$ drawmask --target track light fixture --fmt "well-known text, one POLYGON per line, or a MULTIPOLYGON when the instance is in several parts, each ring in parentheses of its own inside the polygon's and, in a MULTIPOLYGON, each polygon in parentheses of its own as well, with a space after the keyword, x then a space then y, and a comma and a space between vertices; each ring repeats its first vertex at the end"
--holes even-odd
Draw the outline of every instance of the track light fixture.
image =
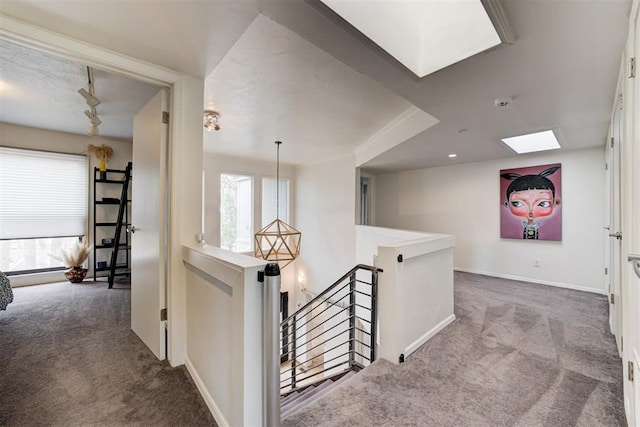
POLYGON ((79 89, 78 92, 79 93, 84 97, 87 104, 89 106, 93 108, 100 104, 101 102, 99 99, 92 94, 93 90, 92 85, 93 84, 89 84, 90 90, 89 92, 83 88, 79 89))
POLYGON ((87 130, 87 133, 92 136, 99 136, 99 130, 97 126, 95 125, 90 125, 87 130))
POLYGON ((102 102, 98 98, 94 96, 92 69, 87 66, 88 90, 82 88, 78 90, 78 94, 82 95, 90 109, 91 110, 84 110, 84 113, 89 120, 90 125, 86 132, 92 136, 99 136, 99 131, 98 127, 102 122, 97 115, 96 106, 102 102))
POLYGON ((216 131, 220 130, 220 118, 221 116, 219 112, 212 110, 204 110, 204 128, 210 132, 214 130, 216 131))
POLYGON ((84 110, 84 114, 88 117, 89 121, 92 126, 98 126, 102 123, 100 119, 97 117, 96 112, 94 107, 92 111, 86 110, 84 110))

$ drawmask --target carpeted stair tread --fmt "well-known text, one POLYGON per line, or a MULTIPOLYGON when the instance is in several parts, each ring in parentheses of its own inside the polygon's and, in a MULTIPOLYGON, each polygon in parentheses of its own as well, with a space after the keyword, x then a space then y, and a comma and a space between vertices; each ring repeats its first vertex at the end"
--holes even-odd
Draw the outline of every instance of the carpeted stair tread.
POLYGON ((340 385, 353 376, 356 375, 356 371, 351 371, 334 381, 330 379, 319 385, 313 393, 311 393, 304 398, 302 398, 291 404, 286 405, 286 409, 283 405, 281 412, 281 419, 282 419, 305 407, 305 406, 321 396, 325 395, 329 393, 340 386, 340 385))
POLYGON ((297 398, 290 401, 285 405, 281 405, 281 413, 283 413, 292 407, 297 405, 302 402, 311 398, 321 390, 327 387, 327 380, 317 385, 309 387, 302 392, 297 398))
POLYGON ((296 391, 293 392, 281 399, 281 406, 282 406, 289 402, 298 396, 300 393, 296 391))
POLYGON ((303 390, 303 391, 299 392, 297 396, 285 403, 281 403, 281 412, 286 409, 285 406, 288 405, 290 406, 300 399, 304 398, 307 394, 312 392, 315 390, 316 386, 310 386, 303 390))
POLYGON ((300 408, 304 406, 309 402, 322 395, 334 384, 332 380, 327 380, 318 385, 314 387, 314 389, 307 393, 305 393, 297 399, 289 403, 281 408, 281 418, 282 418, 300 408))

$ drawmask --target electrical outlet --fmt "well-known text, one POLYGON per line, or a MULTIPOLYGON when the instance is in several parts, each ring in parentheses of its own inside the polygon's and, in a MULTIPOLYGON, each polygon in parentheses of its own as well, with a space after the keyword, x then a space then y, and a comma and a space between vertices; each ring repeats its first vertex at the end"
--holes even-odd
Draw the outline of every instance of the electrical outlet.
POLYGON ((540 259, 539 258, 535 258, 533 261, 534 268, 535 267, 540 267, 541 265, 540 259))

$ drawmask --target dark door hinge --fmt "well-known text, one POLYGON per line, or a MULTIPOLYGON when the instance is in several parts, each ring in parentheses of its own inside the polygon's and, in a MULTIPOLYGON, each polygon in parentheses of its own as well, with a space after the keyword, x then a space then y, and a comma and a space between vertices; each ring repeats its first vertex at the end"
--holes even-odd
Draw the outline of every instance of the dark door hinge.
POLYGON ((615 304, 615 296, 612 292, 612 294, 610 294, 610 302, 611 304, 615 304))
POLYGON ((162 114, 162 123, 165 124, 169 124, 170 115, 169 112, 163 111, 162 114))
POLYGON ((629 78, 635 78, 636 72, 636 59, 635 57, 631 57, 629 63, 629 78))
POLYGON ((164 308, 160 310, 160 320, 163 321, 167 321, 168 319, 167 310, 168 309, 164 308))
POLYGON ((633 361, 628 361, 628 380, 632 382, 634 381, 634 366, 633 361))

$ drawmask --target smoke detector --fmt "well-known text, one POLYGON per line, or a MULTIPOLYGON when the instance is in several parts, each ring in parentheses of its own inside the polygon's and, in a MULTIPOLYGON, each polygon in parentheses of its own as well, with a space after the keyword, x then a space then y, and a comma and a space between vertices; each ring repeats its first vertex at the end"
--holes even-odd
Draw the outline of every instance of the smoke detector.
POLYGON ((494 101, 494 105, 498 108, 503 108, 508 106, 512 101, 512 97, 504 97, 502 98, 496 98, 494 101))

